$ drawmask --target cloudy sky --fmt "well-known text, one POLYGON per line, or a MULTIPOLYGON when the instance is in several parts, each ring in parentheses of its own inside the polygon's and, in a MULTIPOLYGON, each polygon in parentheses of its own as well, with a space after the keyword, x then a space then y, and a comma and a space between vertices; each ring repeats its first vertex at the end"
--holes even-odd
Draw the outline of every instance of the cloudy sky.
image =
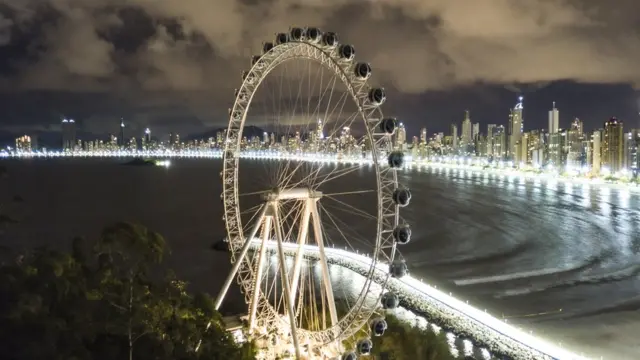
POLYGON ((98 133, 113 132, 121 115, 138 127, 151 126, 162 131, 194 132, 225 124, 227 110, 233 99, 233 88, 240 86, 240 72, 247 67, 251 55, 259 52, 261 42, 272 40, 274 32, 285 31, 292 25, 311 25, 339 33, 340 41, 354 44, 358 59, 372 63, 375 81, 384 85, 390 95, 384 112, 395 114, 416 131, 422 124, 435 131, 444 131, 450 123, 460 121, 464 109, 471 110, 474 120, 483 123, 505 123, 509 108, 515 101, 517 88, 525 92, 525 128, 546 127, 546 110, 557 100, 564 127, 575 115, 583 119, 589 129, 615 114, 634 127, 639 127, 640 95, 633 89, 640 84, 640 4, 632 0, 185 0, 0 0, 0 128, 18 129, 54 128, 62 114, 77 118, 85 131, 98 133))

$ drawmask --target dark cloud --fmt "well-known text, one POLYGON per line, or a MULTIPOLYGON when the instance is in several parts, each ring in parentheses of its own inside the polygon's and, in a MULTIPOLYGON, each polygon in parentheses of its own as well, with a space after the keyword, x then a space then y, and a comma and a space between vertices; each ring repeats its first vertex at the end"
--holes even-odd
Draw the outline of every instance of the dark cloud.
POLYGON ((205 121, 211 121, 212 108, 225 111, 233 88, 238 85, 240 71, 247 66, 249 57, 260 49, 260 43, 292 25, 312 25, 338 32, 341 40, 355 44, 359 59, 371 62, 375 72, 375 81, 391 85, 400 92, 417 93, 481 83, 522 83, 568 80, 589 83, 619 83, 640 84, 637 60, 640 56, 638 33, 639 7, 635 1, 619 0, 614 5, 595 0, 324 0, 279 0, 259 1, 237 0, 185 0, 179 1, 135 0, 0 0, 0 53, 14 57, 4 62, 14 70, 0 82, 5 90, 56 90, 105 93, 147 102, 157 93, 165 105, 189 109, 190 115, 205 121), (15 34, 21 34, 23 51, 3 52, 2 47, 10 47, 16 40, 15 34))

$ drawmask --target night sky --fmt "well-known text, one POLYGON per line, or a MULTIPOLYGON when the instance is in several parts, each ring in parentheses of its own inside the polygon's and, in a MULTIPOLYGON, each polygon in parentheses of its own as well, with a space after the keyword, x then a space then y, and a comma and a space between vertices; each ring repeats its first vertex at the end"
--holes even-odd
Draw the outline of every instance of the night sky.
POLYGON ((447 131, 452 122, 461 123, 464 109, 470 109, 473 122, 480 122, 483 133, 488 123, 506 124, 508 113, 521 91, 525 97, 525 130, 547 127, 547 112, 555 100, 560 111, 561 127, 567 127, 572 118, 580 117, 589 131, 613 115, 625 121, 626 127, 640 127, 640 94, 634 90, 640 83, 640 4, 635 0, 200 0, 0 0, 0 131, 15 133, 57 131, 61 116, 76 118, 83 133, 105 134, 116 131, 120 116, 125 118, 133 132, 150 125, 157 134, 165 132, 197 133, 226 124, 227 108, 232 105, 233 89, 241 84, 240 72, 248 67, 251 55, 260 51, 262 41, 272 41, 274 32, 285 31, 291 26, 318 26, 324 30, 337 32, 341 41, 354 44, 358 60, 370 62, 374 70, 374 81, 384 86, 389 94, 384 112, 396 116, 408 126, 409 136, 418 135, 418 127, 426 126, 430 132, 447 131))

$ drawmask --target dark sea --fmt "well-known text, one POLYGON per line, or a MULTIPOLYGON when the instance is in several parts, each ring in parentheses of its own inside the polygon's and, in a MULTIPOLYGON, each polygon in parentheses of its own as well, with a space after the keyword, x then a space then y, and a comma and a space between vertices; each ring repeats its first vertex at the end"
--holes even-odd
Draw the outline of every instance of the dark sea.
MULTIPOLYGON (((497 176, 460 170, 441 170, 424 168, 404 171, 399 180, 411 188, 413 196, 410 206, 403 210, 403 215, 413 227, 413 241, 402 250, 413 276, 438 284, 458 297, 522 327, 595 358, 640 360, 640 194, 625 190, 497 176)), ((104 225, 121 220, 139 222, 164 235, 172 251, 168 264, 195 289, 216 294, 230 268, 227 253, 212 251, 211 245, 226 236, 222 219, 220 160, 173 159, 170 167, 121 166, 123 159, 87 160, 3 160, 9 176, 2 180, 4 208, 21 222, 8 228, 2 236, 2 245, 21 249, 45 244, 55 247, 68 247, 73 236, 95 239, 104 225), (9 201, 17 194, 25 201, 9 201)), ((371 168, 363 167, 347 185, 353 188, 371 181, 371 168)), ((228 312, 245 310, 236 301, 223 307, 228 312)), ((247 165, 243 176, 251 178, 253 163, 247 165)), ((231 298, 239 298, 239 290, 234 288, 231 298)))

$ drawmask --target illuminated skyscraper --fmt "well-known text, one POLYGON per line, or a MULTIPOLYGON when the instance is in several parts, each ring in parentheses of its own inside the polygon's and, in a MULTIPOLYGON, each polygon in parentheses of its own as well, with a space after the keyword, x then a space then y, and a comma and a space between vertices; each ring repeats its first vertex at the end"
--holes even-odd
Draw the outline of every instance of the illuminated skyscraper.
POLYGON ((487 156, 491 157, 495 154, 493 154, 494 142, 494 129, 496 128, 496 124, 488 124, 487 129, 487 151, 486 149, 487 156))
POLYGON ((501 125, 492 128, 493 131, 492 136, 493 140, 492 147, 493 145, 492 153, 495 160, 504 160, 506 156, 507 151, 506 146, 507 145, 505 128, 501 125))
POLYGON ((582 166, 586 156, 584 152, 583 145, 582 143, 584 139, 583 132, 583 123, 577 118, 575 118, 571 125, 570 129, 567 132, 567 137, 565 147, 565 151, 567 154, 567 165, 573 168, 578 168, 582 166))
POLYGON ((523 98, 521 95, 518 99, 518 103, 511 110, 509 118, 509 147, 508 151, 510 156, 512 159, 515 157, 517 144, 519 143, 522 137, 523 131, 523 98))
POLYGON ((565 150, 567 143, 567 130, 559 129, 556 133, 548 134, 548 144, 547 161, 547 165, 550 165, 557 169, 564 169, 567 164, 567 153, 569 153, 565 150))
POLYGON ((151 142, 151 131, 148 127, 147 129, 146 127, 144 137, 144 141, 148 144, 152 143, 151 142))
POLYGON ((125 133, 124 135, 125 126, 123 118, 121 118, 120 127, 120 131, 119 144, 121 148, 125 148, 126 146, 125 133))
POLYGON ((420 131, 420 143, 426 144, 427 142, 427 129, 426 127, 422 127, 420 131))
POLYGON ((452 145, 453 150, 456 151, 458 147, 458 130, 457 125, 453 124, 451 126, 452 145))
POLYGON ((400 149, 404 149, 406 142, 406 129, 403 123, 400 123, 397 130, 396 131, 396 146, 400 149))
POLYGON ((480 134, 480 124, 478 123, 474 123, 472 129, 472 138, 474 142, 477 141, 480 134))
POLYGON ((470 117, 470 112, 466 109, 464 119, 462 123, 462 127, 461 140, 463 146, 467 146, 472 143, 472 125, 470 117))
POLYGON ((23 135, 15 140, 15 143, 16 151, 21 152, 28 152, 32 151, 32 141, 31 137, 27 135, 23 135))
POLYGON ((76 142, 76 125, 74 119, 62 119, 62 147, 63 151, 65 150, 70 151, 74 150, 76 142))
POLYGON ((559 130, 559 111, 556 107, 556 103, 554 102, 551 110, 549 111, 548 116, 548 128, 549 134, 554 134, 558 132, 559 130))
POLYGON ((323 123, 321 119, 318 119, 316 131, 317 133, 317 138, 321 140, 324 140, 323 123))
POLYGON ((602 145, 602 166, 607 168, 612 173, 620 172, 623 168, 624 154, 624 144, 623 123, 614 117, 604 123, 604 129, 602 145))
POLYGON ((640 130, 636 129, 633 129, 625 135, 627 142, 627 161, 629 170, 631 170, 633 175, 638 177, 640 168, 640 130))
POLYGON ((544 142, 544 132, 537 130, 532 130, 534 131, 528 132, 527 147, 528 164, 535 166, 542 166, 544 162, 545 143, 544 142))
POLYGON ((592 173, 595 175, 599 175, 601 171, 602 161, 602 150, 603 130, 600 129, 593 132, 592 137, 592 148, 591 146, 592 152, 591 157, 592 161, 591 165, 592 173))

